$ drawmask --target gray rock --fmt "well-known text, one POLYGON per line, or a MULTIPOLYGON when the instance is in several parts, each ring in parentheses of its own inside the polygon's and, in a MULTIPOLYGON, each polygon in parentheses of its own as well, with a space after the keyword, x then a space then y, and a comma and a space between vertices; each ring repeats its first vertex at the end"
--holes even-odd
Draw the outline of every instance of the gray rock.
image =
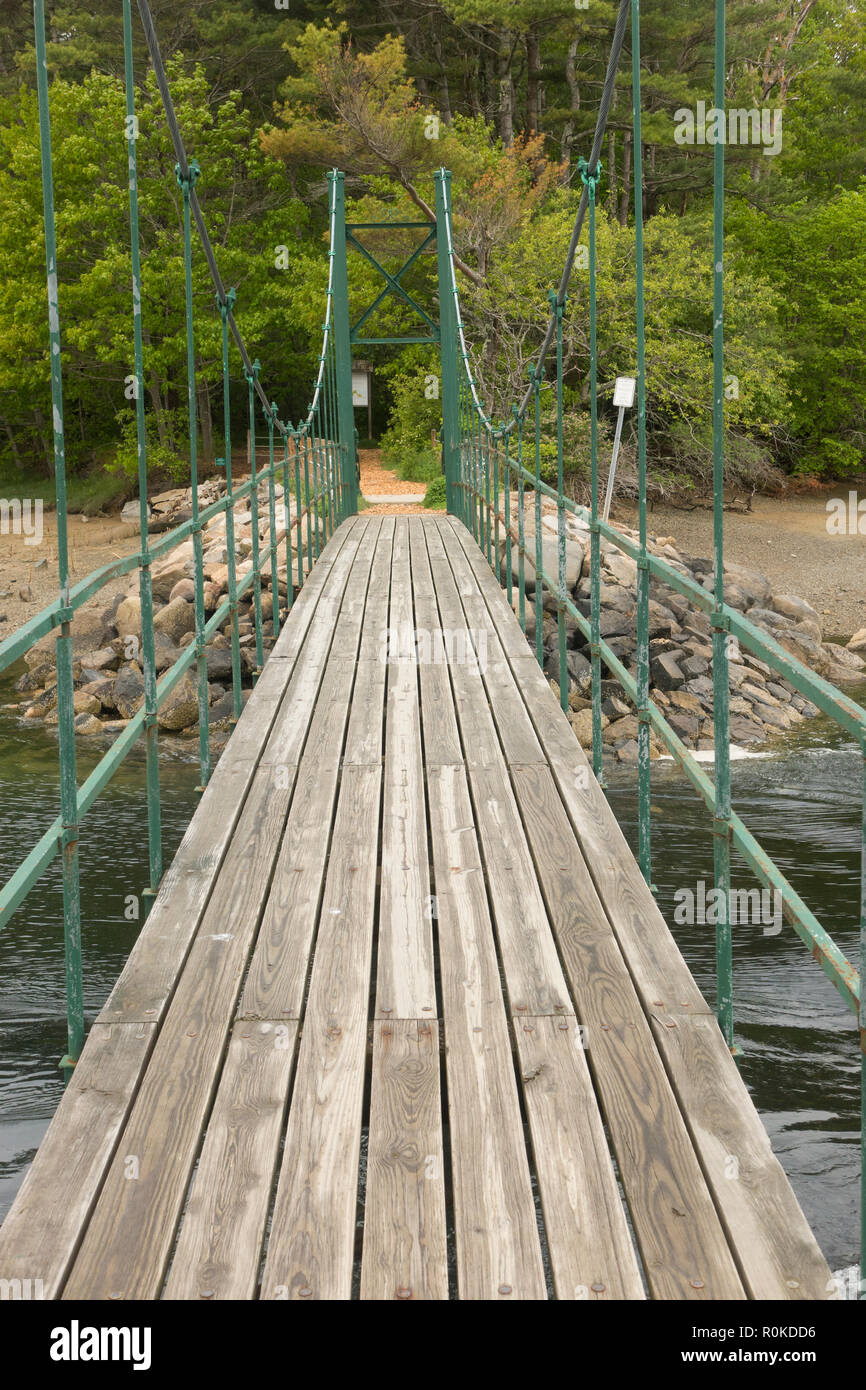
POLYGON ((179 732, 198 723, 198 696, 196 683, 188 671, 165 701, 161 704, 158 715, 159 728, 168 732, 179 732))
POLYGON ((680 688, 686 679, 673 653, 666 652, 651 658, 651 674, 653 682, 661 688, 668 691, 680 688))
POLYGON ((817 623, 820 629, 820 617, 814 608, 803 599, 793 595, 783 594, 773 596, 770 605, 773 611, 790 618, 795 622, 800 622, 807 620, 817 623))
POLYGON ((206 650, 207 671, 208 681, 230 681, 232 677, 232 663, 231 650, 224 647, 218 648, 209 645, 206 650))
POLYGON ((182 637, 194 630, 195 618, 193 606, 183 598, 177 597, 169 602, 166 606, 157 613, 154 620, 154 628, 161 631, 175 644, 179 644, 182 637))
POLYGON ((137 664, 131 662, 121 667, 114 683, 112 699, 114 706, 125 720, 131 719, 137 713, 144 703, 145 690, 142 673, 137 664))

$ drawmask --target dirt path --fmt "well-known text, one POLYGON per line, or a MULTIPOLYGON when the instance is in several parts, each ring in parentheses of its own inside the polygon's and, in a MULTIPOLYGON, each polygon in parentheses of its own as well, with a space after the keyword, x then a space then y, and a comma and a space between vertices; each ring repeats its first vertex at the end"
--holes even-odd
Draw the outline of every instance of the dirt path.
POLYGON ((375 503, 370 499, 380 496, 391 498, 404 496, 416 498, 427 492, 424 483, 402 481, 393 471, 382 464, 380 449, 361 449, 360 454, 361 482, 361 493, 368 501, 367 512, 381 515, 423 514, 426 508, 418 502, 396 503, 375 503))
MULTIPOLYGON (((827 497, 755 498, 752 513, 725 513, 725 554, 730 561, 756 569, 766 575, 775 590, 803 597, 823 616, 825 640, 847 639, 866 624, 866 535, 834 535, 828 529, 827 497)), ((713 512, 703 509, 687 512, 657 505, 648 516, 649 533, 674 536, 682 551, 695 556, 712 556, 713 512)), ((637 508, 620 505, 614 509, 614 518, 636 526, 637 508)), ((848 490, 841 484, 832 495, 847 500, 848 490)))

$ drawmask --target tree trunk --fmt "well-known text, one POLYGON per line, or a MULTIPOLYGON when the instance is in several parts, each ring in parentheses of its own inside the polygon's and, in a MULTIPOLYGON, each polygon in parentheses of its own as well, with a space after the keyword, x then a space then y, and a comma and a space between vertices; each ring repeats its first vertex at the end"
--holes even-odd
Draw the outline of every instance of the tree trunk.
POLYGON ((616 151, 616 132, 611 129, 608 133, 608 193, 607 208, 609 217, 613 218, 617 215, 618 197, 616 151))
POLYGON ((514 95, 511 69, 512 55, 511 33, 505 29, 500 36, 496 67, 498 86, 499 120, 499 135, 506 148, 513 142, 513 117, 514 95))
POLYGON ((622 187, 620 197, 620 208, 619 219, 621 226, 626 227, 628 223, 628 216, 631 187, 631 172, 632 134, 627 129, 624 133, 623 164, 622 187))
POLYGON ((536 135, 540 127, 541 101, 541 57, 538 31, 534 28, 530 28, 527 33, 525 43, 527 63, 527 131, 530 136, 536 135))
POLYGON ((578 46, 578 41, 575 37, 569 45, 567 54, 565 71, 566 79, 569 90, 569 103, 570 115, 563 129, 562 144, 563 159, 566 167, 566 179, 570 172, 574 140, 575 122, 574 117, 580 108, 580 88, 577 76, 577 66, 576 62, 578 46))
POLYGON ((214 457, 213 430, 213 421, 208 384, 205 379, 199 379, 197 385, 198 411, 201 424, 202 438, 202 450, 203 456, 206 460, 213 461, 214 457))
POLYGON ((4 425, 12 453, 14 464, 19 471, 22 471, 23 467, 22 461, 17 446, 14 434, 8 419, 4 417, 4 425))
POLYGON ((452 115, 447 67, 444 59, 441 40, 438 34, 433 37, 433 53, 440 70, 440 75, 438 84, 439 92, 439 106, 442 122, 447 125, 452 125, 452 115))

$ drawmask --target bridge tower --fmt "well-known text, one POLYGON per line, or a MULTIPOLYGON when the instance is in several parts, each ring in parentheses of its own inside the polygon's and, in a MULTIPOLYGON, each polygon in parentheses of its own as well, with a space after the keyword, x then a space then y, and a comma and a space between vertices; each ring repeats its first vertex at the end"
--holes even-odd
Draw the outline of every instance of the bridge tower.
POLYGON ((357 512, 358 496, 357 452, 352 389, 352 357, 355 347, 406 344, 439 344, 441 363, 440 384, 443 424, 441 441, 448 510, 453 512, 459 443, 459 417, 457 320, 448 217, 451 172, 441 169, 435 172, 436 196, 435 220, 395 220, 349 223, 346 219, 344 173, 335 169, 327 176, 334 186, 334 226, 332 231, 334 338, 336 361, 337 410, 344 484, 352 504, 349 510, 357 512), (364 233, 402 229, 422 233, 419 243, 395 275, 386 270, 361 239, 364 233), (438 296, 438 322, 401 283, 405 274, 435 241, 437 254, 438 296), (384 281, 383 289, 352 322, 348 289, 348 248, 357 250, 384 281), (420 333, 395 336, 371 336, 366 325, 389 294, 408 306, 422 323, 420 333))

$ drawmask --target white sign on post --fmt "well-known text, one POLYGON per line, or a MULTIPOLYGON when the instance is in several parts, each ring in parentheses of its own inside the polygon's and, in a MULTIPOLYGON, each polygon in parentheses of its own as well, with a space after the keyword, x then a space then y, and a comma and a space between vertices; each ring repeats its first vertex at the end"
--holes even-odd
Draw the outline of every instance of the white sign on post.
POLYGON ((352 371, 352 390, 353 406, 360 407, 366 407, 369 403, 369 377, 366 371, 361 372, 352 371))
POLYGON ((628 377, 617 377, 615 384, 613 402, 613 406, 631 410, 634 403, 636 387, 636 379, 628 377))

